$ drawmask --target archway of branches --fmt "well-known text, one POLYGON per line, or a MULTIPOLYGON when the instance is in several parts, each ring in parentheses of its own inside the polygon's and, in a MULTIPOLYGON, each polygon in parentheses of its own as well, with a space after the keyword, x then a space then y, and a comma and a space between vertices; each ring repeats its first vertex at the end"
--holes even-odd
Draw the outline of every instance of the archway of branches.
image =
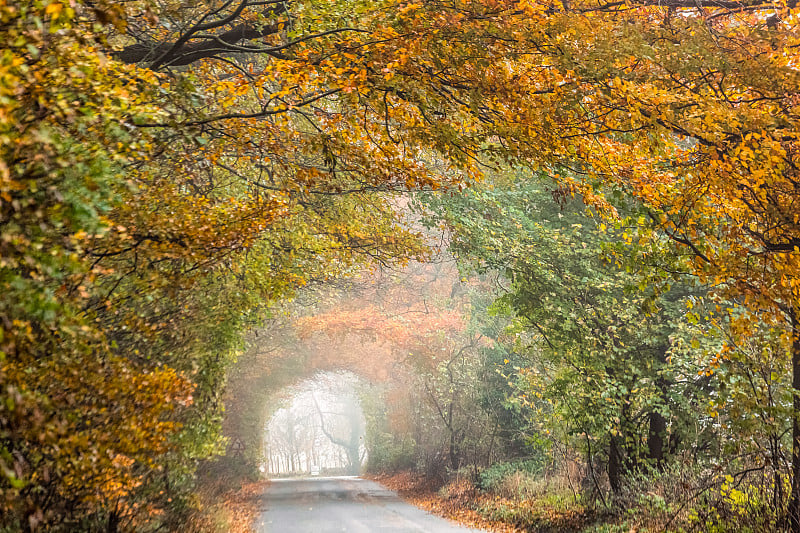
POLYGON ((412 422, 399 419, 413 412, 411 393, 419 373, 430 373, 429 386, 436 387, 437 366, 464 354, 464 344, 474 344, 474 339, 466 338, 460 311, 463 286, 452 263, 414 263, 401 271, 369 274, 345 287, 299 295, 289 314, 278 316, 250 333, 247 351, 241 356, 228 382, 223 429, 228 441, 227 458, 237 458, 266 474, 276 475, 308 473, 319 468, 320 472, 356 473, 365 460, 369 429, 387 417, 405 428, 412 422), (367 396, 368 409, 358 403, 367 396))
POLYGON ((226 459, 256 468, 265 476, 300 475, 318 471, 322 474, 357 474, 366 460, 366 422, 361 403, 364 394, 370 395, 387 385, 390 376, 396 380, 402 372, 394 362, 392 347, 354 335, 334 341, 321 334, 298 338, 296 324, 281 320, 253 333, 249 341, 249 347, 239 360, 228 384, 222 430, 227 438, 226 459))

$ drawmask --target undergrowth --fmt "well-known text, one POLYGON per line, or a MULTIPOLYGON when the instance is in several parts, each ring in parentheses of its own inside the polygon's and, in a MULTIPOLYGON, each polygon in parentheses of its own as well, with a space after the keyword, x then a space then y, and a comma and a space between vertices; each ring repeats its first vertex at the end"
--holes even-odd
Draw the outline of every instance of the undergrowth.
POLYGON ((771 504, 776 494, 789 491, 788 480, 782 480, 783 486, 776 489, 775 478, 762 472, 748 476, 725 475, 715 470, 676 464, 664 470, 649 470, 630 474, 621 489, 614 495, 604 480, 590 484, 586 482, 586 472, 581 470, 549 470, 522 463, 495 465, 475 475, 466 471, 453 474, 450 482, 437 489, 425 483, 424 477, 408 473, 381 480, 420 506, 448 517, 473 525, 477 523, 491 531, 605 533, 653 532, 718 533, 764 533, 781 531, 780 510, 771 504), (391 479, 403 481, 392 486, 391 479), (574 479, 577 474, 583 476, 583 481, 574 479))
POLYGON ((196 501, 195 509, 181 529, 186 533, 250 533, 254 531, 254 524, 261 509, 261 501, 268 481, 259 479, 258 475, 243 461, 228 457, 221 457, 214 461, 209 461, 200 469, 195 493, 196 501))

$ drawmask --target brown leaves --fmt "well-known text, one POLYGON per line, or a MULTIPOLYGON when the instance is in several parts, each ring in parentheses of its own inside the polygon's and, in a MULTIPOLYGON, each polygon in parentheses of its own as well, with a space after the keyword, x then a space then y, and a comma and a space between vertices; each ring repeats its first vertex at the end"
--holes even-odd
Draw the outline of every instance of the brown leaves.
POLYGON ((239 488, 230 488, 217 492, 218 488, 212 483, 205 486, 204 492, 200 495, 202 502, 202 515, 195 516, 186 526, 185 531, 192 533, 205 533, 209 531, 216 531, 221 526, 220 522, 224 523, 224 531, 231 533, 252 533, 258 517, 263 510, 262 500, 264 492, 269 485, 269 481, 263 480, 254 482, 246 482, 239 488))
MULTIPOLYGON (((98 368, 93 357, 81 358, 60 353, 59 357, 33 362, 7 361, 2 368, 5 385, 20 391, 16 404, 9 409, 7 404, 0 414, 3 429, 13 428, 16 443, 25 454, 17 475, 28 482, 31 488, 45 487, 52 492, 53 507, 41 509, 49 521, 66 510, 58 508, 58 502, 71 501, 73 506, 87 513, 104 507, 108 499, 116 500, 125 514, 134 512, 136 504, 128 497, 142 482, 138 468, 152 466, 152 456, 170 449, 169 437, 180 425, 174 421, 176 409, 190 401, 192 386, 187 380, 170 369, 161 369, 148 374, 141 374, 125 361, 110 357, 98 368), (16 417, 28 417, 27 423, 16 417)), ((19 512, 14 498, 29 496, 24 488, 20 493, 6 492, 0 502, 6 512, 19 512)))
POLYGON ((428 511, 439 515, 466 526, 498 533, 517 533, 525 530, 497 520, 487 520, 475 509, 492 499, 479 493, 467 480, 456 481, 442 490, 426 481, 423 476, 406 471, 388 476, 375 476, 374 480, 393 490, 410 503, 428 511))

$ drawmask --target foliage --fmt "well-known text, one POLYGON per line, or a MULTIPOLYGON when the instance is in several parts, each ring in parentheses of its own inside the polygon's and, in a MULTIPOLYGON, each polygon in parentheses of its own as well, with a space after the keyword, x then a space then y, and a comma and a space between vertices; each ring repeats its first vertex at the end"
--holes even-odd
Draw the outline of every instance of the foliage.
POLYGON ((99 316, 92 311, 91 298, 99 295, 95 281, 105 270, 86 252, 108 236, 110 210, 124 199, 130 183, 118 177, 148 141, 125 127, 125 122, 156 113, 147 103, 151 74, 105 61, 92 49, 94 38, 73 25, 75 11, 60 4, 38 2, 0 6, 4 41, 12 44, 4 53, 0 148, 0 223, 2 228, 0 276, 0 343, 0 370, 5 400, 0 408, 0 464, 2 471, 0 510, 5 522, 27 529, 90 527, 92 515, 111 514, 113 521, 152 509, 130 496, 159 465, 158 455, 174 447, 170 437, 180 426, 178 414, 192 404, 192 387, 186 376, 170 367, 144 367, 124 356, 98 326, 99 316))
POLYGON ((498 462, 485 469, 480 472, 478 486, 481 490, 496 491, 505 480, 512 475, 520 473, 534 477, 542 473, 544 468, 543 457, 537 459, 518 462, 498 462))
POLYGON ((416 466, 416 445, 411 435, 405 432, 398 431, 398 427, 392 427, 388 414, 390 402, 388 401, 390 392, 388 386, 384 385, 380 389, 374 386, 362 392, 360 396, 366 419, 366 443, 369 451, 365 471, 372 473, 395 472, 411 470, 416 466))
POLYGON ((792 528, 800 532, 800 372, 797 187, 798 177, 798 9, 795 2, 567 2, 507 0, 409 3, 390 0, 257 2, 101 2, 2 1, 0 18, 0 165, 0 499, 1 519, 19 529, 172 528, 188 507, 196 462, 221 450, 221 396, 228 368, 242 347, 242 333, 303 286, 353 274, 366 267, 425 258, 422 234, 398 213, 408 208, 398 193, 472 183, 488 165, 526 167, 557 178, 551 193, 519 186, 446 197, 437 208, 455 232, 453 250, 480 271, 498 270, 510 285, 489 319, 483 319, 484 299, 459 299, 452 283, 419 318, 371 308, 337 310, 299 329, 345 339, 353 326, 361 336, 394 337, 392 353, 406 364, 405 387, 426 393, 394 421, 420 414, 414 441, 427 464, 477 465, 520 453, 525 432, 539 443, 549 435, 583 448, 591 467, 602 448, 611 487, 619 491, 618 475, 686 450, 755 454, 769 466, 773 508, 787 508, 792 528), (783 480, 787 445, 793 447, 788 495, 783 480), (525 421, 536 411, 534 432, 525 421))
MULTIPOLYGON (((353 116, 330 127, 331 137, 307 133, 285 107, 274 121, 241 120, 228 130, 202 120, 254 104, 254 99, 237 91, 226 70, 206 63, 191 73, 161 73, 154 63, 120 62, 114 50, 140 37, 166 38, 166 28, 181 29, 180 19, 198 14, 175 4, 36 1, 3 3, 0 7, 0 35, 9 45, 0 63, 0 293, 0 376, 5 400, 0 408, 0 500, 3 522, 22 529, 140 529, 176 526, 193 503, 191 492, 196 462, 222 450, 220 397, 227 369, 242 345, 241 330, 261 319, 269 307, 304 284, 344 274, 373 261, 393 262, 423 253, 415 234, 398 223, 386 190, 434 184, 433 179, 379 167, 396 161, 360 147, 350 159, 329 151, 329 146, 356 146, 343 137, 353 116)), ((283 63, 264 77, 265 82, 297 83, 297 73, 283 63)), ((325 108, 317 108, 321 124, 325 122, 325 108)))
MULTIPOLYGON (((323 334, 328 347, 333 340, 336 354, 352 352, 351 342, 361 342, 368 346, 388 346, 389 354, 369 349, 373 357, 368 364, 361 358, 358 372, 389 383, 374 391, 368 401, 373 406, 367 416, 371 471, 383 471, 411 461, 425 476, 441 480, 463 467, 475 469, 498 458, 525 453, 526 446, 520 426, 524 426, 526 407, 507 405, 506 396, 511 390, 507 381, 497 373, 497 364, 506 352, 493 339, 501 328, 499 320, 485 317, 485 307, 490 300, 484 293, 484 281, 463 281, 449 264, 412 265, 402 273, 376 283, 374 288, 328 310, 298 319, 298 327, 307 336, 323 334), (381 364, 390 366, 389 373, 370 371, 371 367, 381 364)), ((348 356, 338 355, 343 364, 348 356)))
MULTIPOLYGON (((466 134, 457 139, 469 144, 477 137, 487 140, 480 148, 497 159, 539 168, 581 192, 585 200, 605 213, 615 214, 613 205, 598 195, 612 184, 639 200, 649 219, 694 256, 688 268, 718 294, 738 303, 742 310, 730 324, 733 338, 747 337, 765 325, 780 337, 780 351, 792 360, 793 388, 800 386, 800 346, 797 328, 797 156, 797 9, 796 2, 701 4, 676 1, 656 3, 467 2, 447 7, 437 2, 421 4, 406 23, 407 32, 424 36, 415 41, 415 61, 406 65, 401 75, 425 86, 447 86, 447 111, 467 113, 473 120, 462 120, 466 134)), ((792 415, 792 485, 789 518, 796 532, 800 525, 800 426, 792 415)), ((736 340, 721 349, 714 364, 727 357, 736 340)), ((725 314, 725 304, 713 312, 725 314)))
POLYGON ((686 433, 685 421, 695 425, 693 404, 707 395, 694 353, 706 342, 702 325, 691 327, 683 321, 686 303, 703 292, 680 274, 680 257, 672 255, 667 245, 634 219, 621 220, 615 229, 596 219, 581 201, 561 196, 562 190, 546 191, 534 177, 508 183, 496 181, 493 185, 428 201, 429 208, 453 230, 451 246, 466 268, 503 271, 509 283, 494 305, 494 312, 515 317, 509 331, 509 351, 525 355, 513 362, 508 357, 503 360, 503 374, 519 388, 519 401, 535 410, 538 433, 582 447, 591 463, 595 454, 606 455, 608 477, 613 489, 618 491, 624 472, 643 462, 660 463, 700 437, 686 433), (623 266, 621 246, 627 246, 626 257, 637 257, 623 266))
MULTIPOLYGON (((726 316, 717 311, 725 300, 709 294, 682 272, 683 258, 657 230, 636 219, 636 204, 616 198, 619 213, 635 213, 610 225, 578 201, 562 195, 562 189, 545 189, 547 182, 526 177, 510 181, 500 178, 471 190, 424 200, 432 224, 442 221, 454 232, 449 243, 466 271, 503 270, 507 281, 493 312, 516 317, 506 334, 507 353, 526 355, 504 360, 502 374, 518 387, 519 401, 534 409, 534 428, 557 444, 554 448, 583 449, 587 469, 583 502, 589 506, 593 497, 614 505, 614 514, 605 518, 624 527, 690 527, 692 512, 704 516, 705 523, 724 528, 746 514, 754 530, 776 528, 789 490, 781 453, 791 421, 788 380, 779 369, 788 362, 781 354, 779 332, 762 322, 746 341, 737 334, 738 313, 748 312, 731 303, 726 316), (722 479, 720 470, 739 480, 738 500, 712 495, 722 479), (718 356, 723 341, 736 345, 722 361, 718 356), (614 492, 612 501, 603 496, 608 482, 614 492), (749 512, 736 514, 743 501, 749 512), (753 499, 742 500, 741 494, 753 494, 753 499)), ((528 502, 485 506, 486 516, 517 523, 530 502, 535 508, 548 491, 527 493, 528 502)), ((522 477, 511 465, 500 464, 483 471, 494 492, 505 485, 523 487, 522 477)))

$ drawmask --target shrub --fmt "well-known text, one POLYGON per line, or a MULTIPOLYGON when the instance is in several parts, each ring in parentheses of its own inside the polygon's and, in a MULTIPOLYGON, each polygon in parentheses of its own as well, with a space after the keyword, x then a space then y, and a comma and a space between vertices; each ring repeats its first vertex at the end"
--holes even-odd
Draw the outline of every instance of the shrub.
POLYGON ((523 461, 498 463, 481 471, 478 477, 478 488, 485 491, 497 492, 506 481, 512 478, 518 483, 523 483, 541 476, 544 470, 545 464, 543 458, 536 458, 523 461))

